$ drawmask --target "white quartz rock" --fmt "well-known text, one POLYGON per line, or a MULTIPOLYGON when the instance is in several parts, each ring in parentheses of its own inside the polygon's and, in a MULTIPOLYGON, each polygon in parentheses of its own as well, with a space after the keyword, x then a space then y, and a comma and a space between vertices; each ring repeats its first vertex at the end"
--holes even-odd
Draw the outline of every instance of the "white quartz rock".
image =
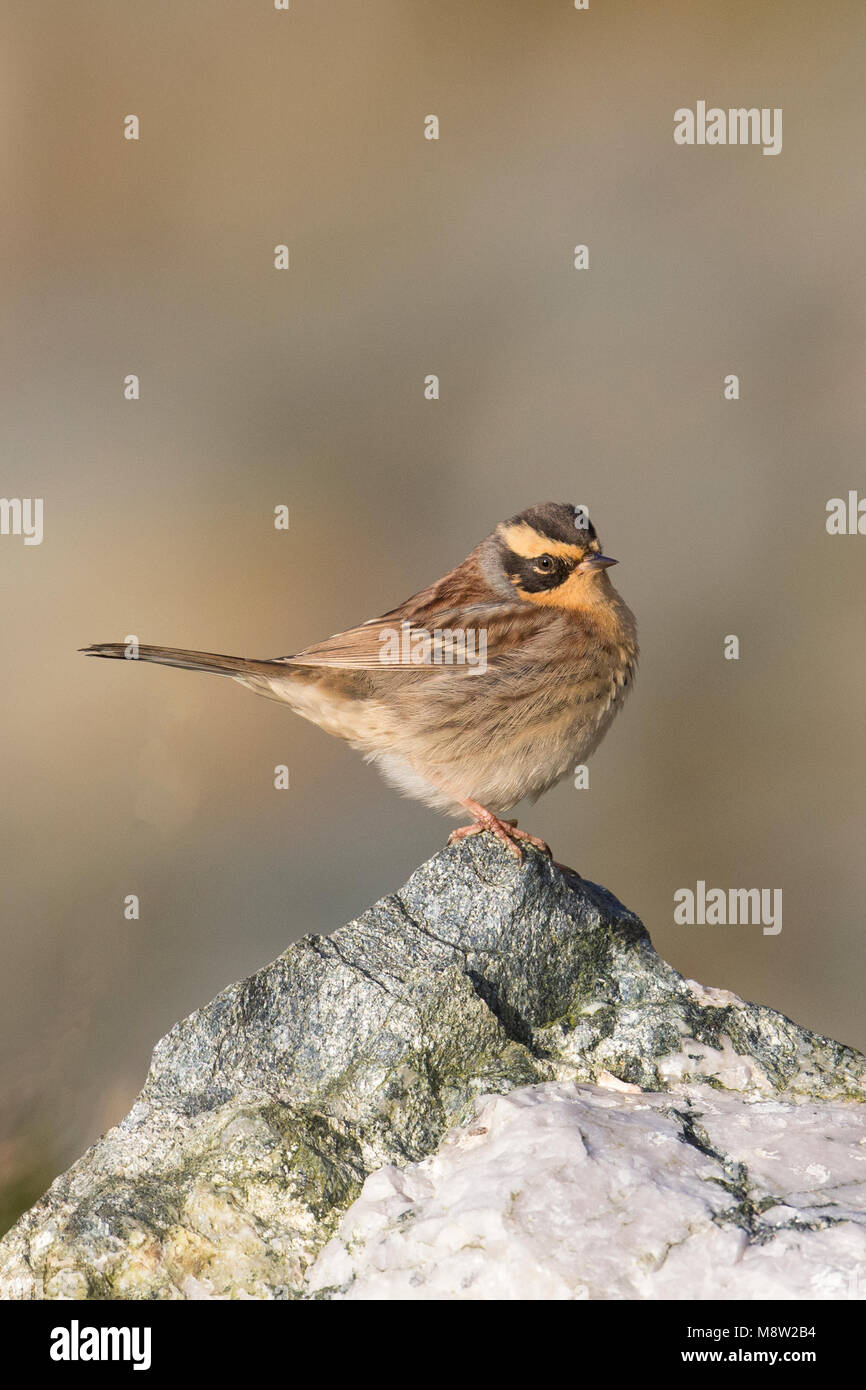
POLYGON ((310 1271, 309 1289, 348 1299, 806 1299, 866 1297, 866 1109, 855 1102, 794 1103, 748 1099, 704 1085, 687 1087, 678 1095, 644 1091, 637 1094, 588 1085, 546 1083, 483 1099, 473 1121, 448 1133, 435 1155, 403 1168, 386 1165, 372 1174, 310 1271))

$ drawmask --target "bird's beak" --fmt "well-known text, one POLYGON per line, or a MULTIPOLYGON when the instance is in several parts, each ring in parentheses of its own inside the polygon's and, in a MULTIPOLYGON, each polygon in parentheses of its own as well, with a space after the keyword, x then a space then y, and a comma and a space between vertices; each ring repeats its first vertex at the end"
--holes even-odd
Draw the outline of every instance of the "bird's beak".
POLYGON ((599 554, 592 554, 582 561, 576 568, 576 573, 589 573, 609 567, 618 563, 616 559, 599 554))

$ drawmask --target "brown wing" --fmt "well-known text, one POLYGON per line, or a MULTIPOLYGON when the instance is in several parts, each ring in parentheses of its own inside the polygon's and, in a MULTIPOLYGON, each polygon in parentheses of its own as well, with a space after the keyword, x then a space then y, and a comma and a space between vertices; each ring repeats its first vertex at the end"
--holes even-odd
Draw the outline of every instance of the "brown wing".
POLYGON ((465 664, 475 665, 482 652, 488 666, 492 664, 517 625, 525 641, 527 622, 533 630, 544 627, 545 615, 522 604, 505 607, 488 603, 444 609, 412 617, 407 616, 405 605, 391 613, 330 637, 292 656, 279 659, 288 664, 349 669, 379 669, 432 663, 458 666, 465 664), (425 650, 427 659, 418 659, 425 650))
MULTIPOLYGON (((438 634, 461 633, 466 644, 474 640, 474 653, 478 655, 480 634, 484 635, 485 665, 496 665, 497 658, 515 650, 515 636, 524 644, 549 623, 549 617, 537 606, 519 602, 505 602, 491 592, 474 552, 464 562, 434 584, 416 594, 386 614, 317 643, 292 656, 279 659, 289 664, 362 670, 377 670, 390 667, 418 666, 415 643, 428 633, 434 653, 438 634)), ((453 665, 446 660, 441 665, 433 654, 438 670, 453 665)), ((457 660, 451 669, 467 669, 467 665, 457 660)), ((478 661, 468 663, 469 670, 479 670, 478 661)))

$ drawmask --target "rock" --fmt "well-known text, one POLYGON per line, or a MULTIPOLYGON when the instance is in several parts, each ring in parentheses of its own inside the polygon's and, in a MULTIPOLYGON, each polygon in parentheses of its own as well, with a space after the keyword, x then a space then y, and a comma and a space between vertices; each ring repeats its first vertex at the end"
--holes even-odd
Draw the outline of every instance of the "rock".
MULTIPOLYGON (((333 1247, 310 1269, 367 1180, 388 1186, 397 1165, 413 1180, 449 1132, 496 1103, 481 1098, 520 1092, 496 1112, 505 1127, 554 1103, 574 1131, 580 1107, 594 1117, 600 1144, 621 1133, 663 1148, 692 1122, 675 1116, 696 1104, 694 1136, 710 1096, 748 1117, 763 1114, 754 1104, 783 1104, 792 1116, 826 1113, 860 1122, 866 1057, 805 1030, 771 1010, 686 980, 657 956, 640 921, 604 889, 569 875, 532 851, 521 865, 486 834, 443 851, 414 873, 408 884, 329 937, 305 937, 270 964, 179 1024, 157 1045, 145 1087, 128 1115, 61 1177, 0 1243, 0 1296, 8 1298, 289 1298, 338 1293, 354 1273, 333 1247)), ((691 1139, 677 1150, 683 1194, 662 1171, 628 1158, 636 1194, 643 1180, 662 1221, 662 1189, 688 1210, 698 1183, 706 1195, 737 1147, 712 1155, 691 1139)), ((735 1229, 728 1217, 745 1188, 729 1175, 702 1207, 705 1220, 723 1235, 735 1229)), ((599 1287, 582 1268, 579 1239, 564 1297, 599 1287)), ((821 1163, 833 1176, 842 1146, 829 1144, 821 1163)), ((388 1237, 387 1221, 367 1246, 378 1251, 388 1237)), ((653 1225, 653 1251, 664 1234, 653 1225)), ((447 1145, 431 1163, 446 1163, 447 1145)), ((358 1289, 369 1276, 358 1265, 358 1289)), ((769 1217, 754 1238, 765 1240, 769 1217)))
POLYGON ((308 1276, 309 1288, 351 1300, 464 1299, 866 1299, 866 1113, 849 1102, 800 1103, 754 1100, 699 1084, 676 1096, 662 1093, 613 1094, 597 1086, 546 1083, 484 1100, 472 1122, 448 1133, 435 1156, 401 1169, 390 1164, 372 1174, 308 1276))

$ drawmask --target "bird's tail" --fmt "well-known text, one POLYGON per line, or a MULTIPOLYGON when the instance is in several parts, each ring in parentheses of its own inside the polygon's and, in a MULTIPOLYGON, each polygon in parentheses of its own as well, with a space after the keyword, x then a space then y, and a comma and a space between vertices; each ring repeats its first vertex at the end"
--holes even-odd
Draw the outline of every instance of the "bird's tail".
POLYGON ((94 645, 81 649, 86 655, 112 659, 137 660, 239 678, 258 675, 269 676, 281 668, 283 662, 259 660, 174 648, 115 642, 94 645))

